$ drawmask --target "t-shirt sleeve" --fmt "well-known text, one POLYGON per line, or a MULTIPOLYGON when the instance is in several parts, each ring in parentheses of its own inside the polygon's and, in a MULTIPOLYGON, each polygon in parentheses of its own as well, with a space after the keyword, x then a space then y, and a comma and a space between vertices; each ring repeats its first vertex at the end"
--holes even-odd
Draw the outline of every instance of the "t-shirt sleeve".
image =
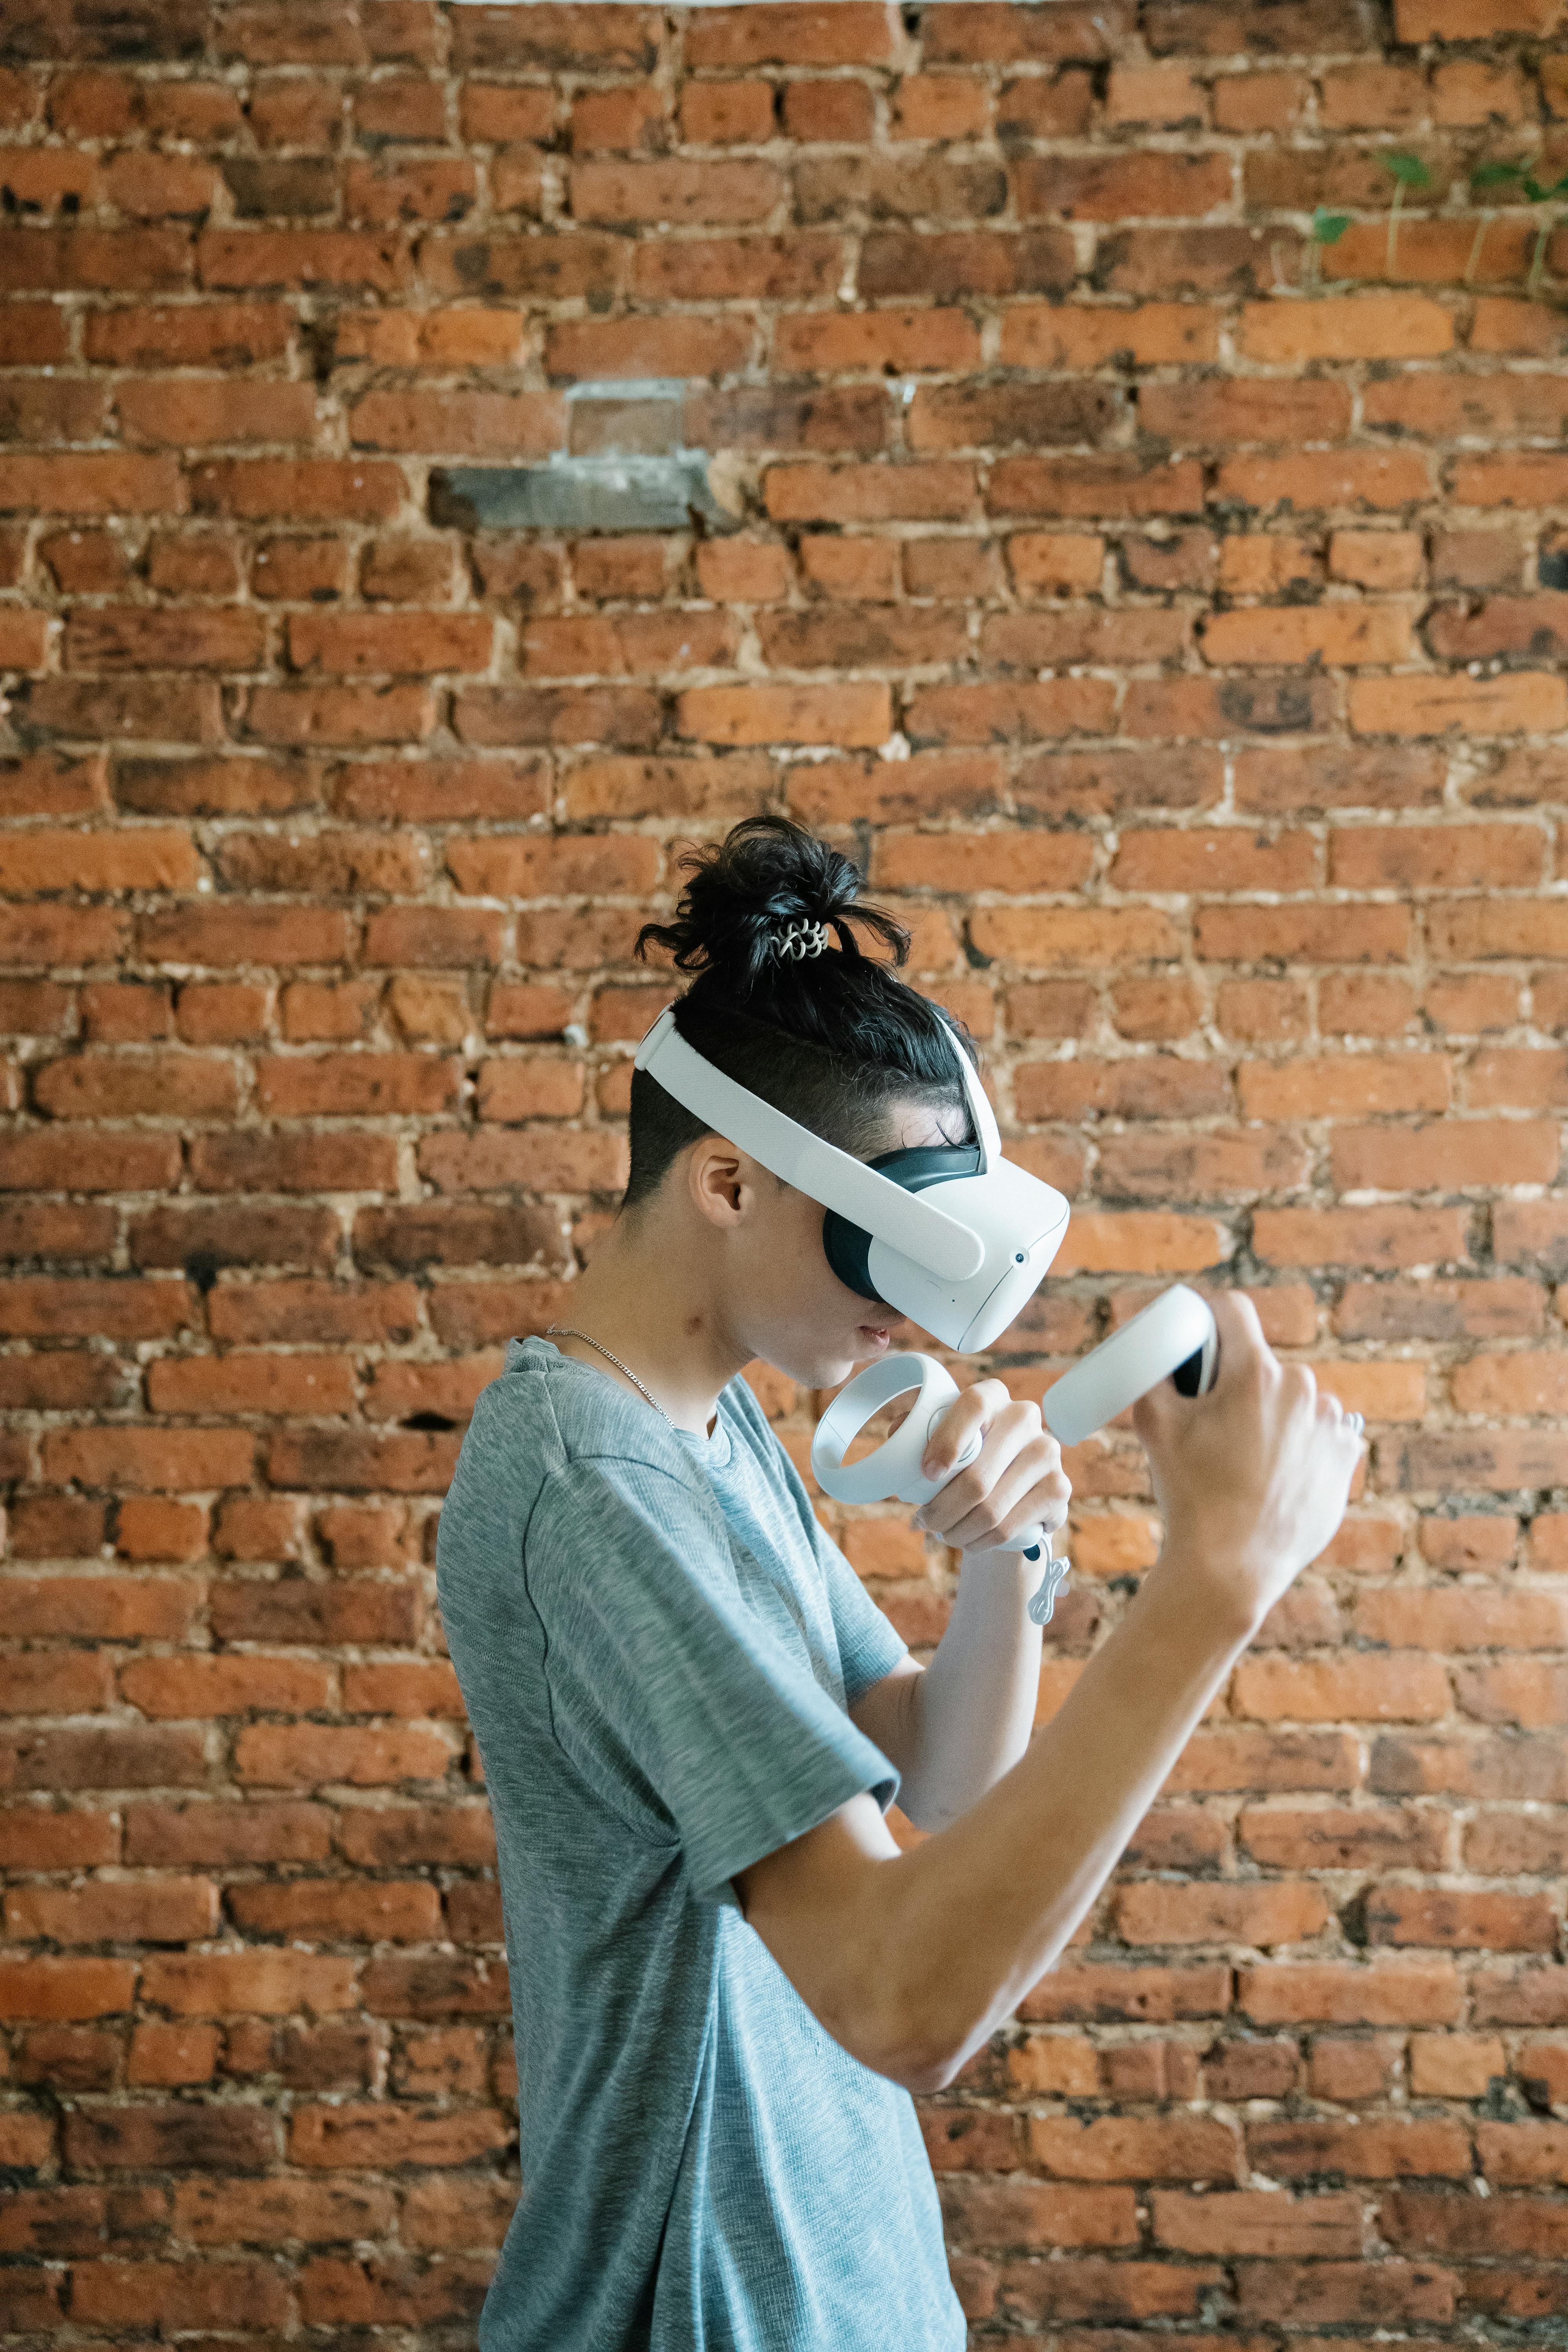
POLYGON ((603 1458, 572 1461, 549 1475, 527 1525, 523 1572, 546 1639, 545 1669, 555 1738, 635 1832, 680 1849, 697 1893, 721 1898, 733 1874, 819 1823, 854 1795, 868 1790, 885 1811, 900 1786, 896 1769, 818 1684, 807 1659, 756 1618, 742 1596, 722 1532, 677 1475, 646 1462, 603 1458))

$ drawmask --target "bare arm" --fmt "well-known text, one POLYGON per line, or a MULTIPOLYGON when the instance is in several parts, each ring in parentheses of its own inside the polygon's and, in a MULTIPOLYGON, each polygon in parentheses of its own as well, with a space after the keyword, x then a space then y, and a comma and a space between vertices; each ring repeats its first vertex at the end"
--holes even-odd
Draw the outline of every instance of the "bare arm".
POLYGON ((951 1618, 933 1658, 924 1669, 907 1657, 849 1709, 852 1718, 893 1762, 901 1776, 898 1804, 916 1827, 935 1832, 962 1816, 1023 1757, 1031 1737, 1038 1692, 1042 1635, 1027 1616, 1026 1602, 1040 1580, 1041 1564, 1013 1553, 969 1553, 963 1558, 951 1618))
POLYGON ((923 1465, 930 1476, 945 1480, 916 1521, 960 1552, 958 1583, 949 1622, 931 1664, 922 1671, 909 1659, 858 1701, 851 1717, 894 1762, 900 1774, 900 1805, 917 1828, 936 1832, 960 1818, 1019 1761, 1030 1740, 1038 1696, 1042 1632, 1028 1618, 1026 1604, 1043 1574, 1043 1562, 993 1547, 1002 1537, 1042 1521, 1054 1534, 1066 1519, 1071 1492, 1056 1439, 1043 1430, 1037 1405, 1012 1401, 1003 1382, 983 1380, 954 1402, 930 1441, 923 1465), (979 1459, 955 1475, 948 1475, 977 1433, 984 1439, 979 1459))
POLYGON ((869 1795, 858 1797, 813 1831, 742 1873, 735 1883, 746 1916, 820 2021, 855 2056, 917 2091, 942 2087, 1053 1963, 1083 1917, 1208 1704, 1276 1599, 1340 1524, 1360 1448, 1334 1399, 1318 1396, 1310 1372, 1281 1368, 1265 1344, 1249 1302, 1232 1295, 1214 1301, 1222 1336, 1221 1377, 1208 1398, 1185 1402, 1164 1391, 1137 1410, 1166 1528, 1165 1547, 1121 1625, 1086 1668, 1061 1710, 999 1782, 952 1824, 901 1855, 869 1795))
POLYGON ((958 1821, 902 1855, 869 1795, 858 1796, 815 1830, 744 1873, 736 1883, 745 1914, 824 2025, 857 2056, 916 2090, 941 2088, 1013 2011, 1070 1939, 1252 1629, 1234 1616, 1194 1609, 1182 1562, 1163 1557, 1113 1637, 1089 1663, 1058 1716, 1037 1734, 1022 1760, 958 1821))

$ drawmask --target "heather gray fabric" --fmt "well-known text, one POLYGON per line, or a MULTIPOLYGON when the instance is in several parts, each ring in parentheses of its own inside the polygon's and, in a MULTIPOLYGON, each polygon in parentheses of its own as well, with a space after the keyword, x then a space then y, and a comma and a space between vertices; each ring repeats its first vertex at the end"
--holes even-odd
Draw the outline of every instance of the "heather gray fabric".
POLYGON ((816 1520, 803 1482, 743 1379, 725 1387, 710 1436, 678 1431, 612 1377, 536 1337, 510 1344, 501 1375, 480 1396, 440 1522, 437 1581, 448 1643, 481 1753, 495 1823, 518 2051, 522 2193, 479 2327, 481 2352, 961 2352, 967 2330, 947 2272, 936 2188, 909 2094, 853 2059, 822 2030, 739 1910, 732 1875, 868 1790, 886 1810, 899 1776, 845 1709, 905 1654, 905 1645, 816 1520))

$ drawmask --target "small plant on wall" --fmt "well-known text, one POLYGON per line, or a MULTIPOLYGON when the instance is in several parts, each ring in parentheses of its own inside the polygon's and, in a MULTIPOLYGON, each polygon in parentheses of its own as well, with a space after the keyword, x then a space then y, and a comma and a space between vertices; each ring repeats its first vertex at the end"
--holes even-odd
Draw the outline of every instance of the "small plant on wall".
POLYGON ((1338 243, 1351 225, 1351 214, 1331 212, 1320 204, 1314 210, 1309 231, 1310 257, 1304 280, 1311 292, 1316 293, 1321 290, 1323 249, 1338 243))
MULTIPOLYGON (((1310 295, 1319 295, 1322 289, 1322 253, 1324 248, 1338 242, 1352 221, 1349 213, 1332 213, 1320 204, 1315 209, 1308 231, 1307 257, 1303 269, 1301 281, 1304 290, 1310 295)), ((1283 290, 1287 281, 1282 270, 1281 245, 1277 240, 1269 247, 1275 289, 1283 290)))
MULTIPOLYGON (((1548 242, 1553 227, 1563 224, 1565 215, 1560 208, 1568 197, 1568 173, 1548 185, 1538 179, 1528 164, 1519 161, 1497 161, 1481 163, 1469 176, 1470 191, 1479 194, 1505 187, 1515 187, 1536 211, 1537 224, 1530 267, 1526 280, 1526 293, 1531 299, 1538 297, 1544 268, 1548 242)), ((1479 222, 1465 273, 1466 283, 1470 281, 1479 265, 1483 240, 1495 215, 1487 212, 1479 222)))
POLYGON ((1399 221, 1406 189, 1427 190, 1433 185, 1431 172, 1419 156, 1405 152, 1394 152, 1380 158, 1384 167, 1393 175, 1395 183, 1387 226, 1386 268, 1391 277, 1394 270, 1399 221))

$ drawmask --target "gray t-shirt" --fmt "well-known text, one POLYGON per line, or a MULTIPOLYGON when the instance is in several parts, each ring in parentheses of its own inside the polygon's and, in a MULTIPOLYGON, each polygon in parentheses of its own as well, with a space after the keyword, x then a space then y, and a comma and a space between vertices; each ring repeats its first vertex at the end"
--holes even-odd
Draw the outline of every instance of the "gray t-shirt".
POLYGON ((739 1909, 732 1876, 868 1790, 885 1811, 898 1790, 897 1771, 846 1712, 906 1651, 815 1515, 804 1484, 743 1378, 725 1386, 711 1436, 679 1431, 612 1377, 536 1337, 510 1344, 501 1375, 480 1395, 439 1525, 437 1583, 447 1639, 482 1758, 495 1823, 517 2042, 522 2190, 479 2321, 480 2352, 961 2352, 967 2329, 948 2274, 935 2184, 910 2094, 850 2056, 819 2025, 739 1909))

